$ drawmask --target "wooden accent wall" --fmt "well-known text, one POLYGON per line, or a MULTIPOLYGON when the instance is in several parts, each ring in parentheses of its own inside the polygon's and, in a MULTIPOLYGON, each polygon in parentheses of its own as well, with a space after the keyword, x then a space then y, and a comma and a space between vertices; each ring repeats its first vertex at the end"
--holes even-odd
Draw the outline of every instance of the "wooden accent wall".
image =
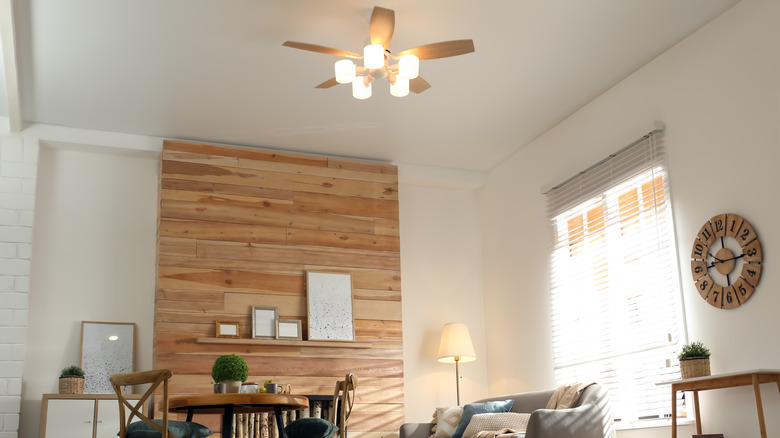
MULTIPOLYGON (((172 394, 187 394, 212 391, 211 366, 220 354, 236 353, 244 357, 250 366, 250 381, 261 383, 270 378, 279 384, 291 384, 294 394, 332 394, 335 381, 352 371, 359 377, 356 404, 349 424, 350 436, 376 438, 397 431, 403 420, 403 380, 400 259, 397 168, 389 165, 166 140, 161 159, 160 206, 158 233, 157 289, 155 305, 155 367, 173 370, 172 394), (310 270, 352 273, 356 342, 372 344, 368 349, 340 348, 338 343, 327 346, 228 344, 198 343, 197 338, 214 337, 216 320, 240 321, 241 338, 251 338, 250 309, 253 305, 278 306, 280 318, 302 320, 304 336, 307 328, 304 272, 310 270)), ((198 418, 217 432, 220 426, 216 416, 198 418)))

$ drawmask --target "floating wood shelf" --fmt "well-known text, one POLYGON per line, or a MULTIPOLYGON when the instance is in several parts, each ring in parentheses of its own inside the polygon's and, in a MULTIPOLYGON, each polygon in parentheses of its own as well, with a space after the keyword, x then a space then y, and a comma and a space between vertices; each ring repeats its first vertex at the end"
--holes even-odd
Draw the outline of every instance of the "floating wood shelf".
POLYGON ((287 346, 312 347, 341 348, 347 348, 368 349, 372 347, 372 343, 346 342, 322 341, 294 340, 255 339, 235 338, 225 338, 197 337, 195 343, 204 344, 237 344, 264 345, 287 346))

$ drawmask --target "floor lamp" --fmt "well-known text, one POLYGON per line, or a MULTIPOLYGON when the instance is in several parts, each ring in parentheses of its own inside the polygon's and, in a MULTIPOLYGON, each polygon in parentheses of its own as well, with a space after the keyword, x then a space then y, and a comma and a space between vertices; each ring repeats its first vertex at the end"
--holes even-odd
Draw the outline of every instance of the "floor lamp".
POLYGON ((476 360, 474 349, 472 343, 467 326, 462 323, 447 323, 444 326, 438 354, 438 361, 445 363, 455 363, 456 379, 457 406, 460 406, 459 382, 459 362, 470 362, 476 360))

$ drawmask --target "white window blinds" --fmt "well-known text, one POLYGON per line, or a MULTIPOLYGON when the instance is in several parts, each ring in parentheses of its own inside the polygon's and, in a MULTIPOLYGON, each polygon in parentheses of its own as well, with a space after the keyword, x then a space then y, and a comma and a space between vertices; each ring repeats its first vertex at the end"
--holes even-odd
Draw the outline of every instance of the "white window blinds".
POLYGON ((684 336, 668 177, 665 167, 661 131, 655 131, 548 192, 548 208, 556 238, 551 257, 551 298, 555 376, 558 384, 580 381, 597 381, 609 389, 615 418, 630 421, 641 418, 662 418, 671 413, 668 386, 655 386, 657 382, 679 378, 679 367, 675 357, 684 336))

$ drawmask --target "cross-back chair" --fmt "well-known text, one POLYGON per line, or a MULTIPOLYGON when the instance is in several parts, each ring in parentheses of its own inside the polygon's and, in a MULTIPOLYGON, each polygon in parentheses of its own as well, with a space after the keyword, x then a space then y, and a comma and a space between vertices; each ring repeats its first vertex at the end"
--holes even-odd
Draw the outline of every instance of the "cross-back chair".
POLYGON ((333 402, 330 411, 330 421, 338 427, 338 432, 334 437, 344 438, 348 420, 351 414, 355 398, 355 392, 357 384, 357 377, 352 373, 348 373, 343 381, 337 381, 335 388, 333 402), (342 398, 339 400, 339 395, 342 398))
POLYGON ((347 423, 350 416, 355 399, 355 389, 357 385, 357 377, 352 373, 348 373, 343 381, 337 381, 335 387, 334 395, 332 404, 330 408, 329 420, 313 417, 299 419, 291 423, 285 429, 286 435, 290 438, 346 438, 346 433, 347 423))
POLYGON ((168 430, 169 426, 168 413, 168 381, 172 376, 172 372, 166 369, 120 374, 114 374, 110 376, 110 381, 118 397, 120 425, 119 438, 133 438, 128 433, 128 429, 135 416, 160 433, 161 438, 179 438, 168 430), (155 422, 150 417, 143 413, 143 407, 149 397, 153 395, 156 389, 161 384, 163 385, 162 414, 162 425, 155 422), (134 404, 129 400, 125 398, 122 387, 142 384, 152 384, 138 401, 134 404), (130 414, 126 416, 126 409, 130 409, 130 414))

